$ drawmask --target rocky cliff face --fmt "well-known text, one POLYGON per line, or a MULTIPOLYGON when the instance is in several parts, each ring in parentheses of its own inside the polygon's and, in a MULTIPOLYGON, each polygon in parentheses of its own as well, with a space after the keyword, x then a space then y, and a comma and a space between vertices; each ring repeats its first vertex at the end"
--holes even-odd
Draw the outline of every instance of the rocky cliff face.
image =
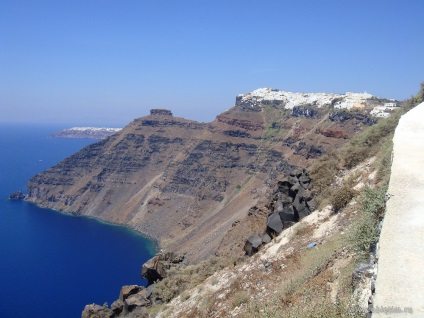
MULTIPOLYGON (((377 121, 368 114, 374 107, 384 102, 363 94, 338 95, 332 94, 299 94, 266 89, 261 89, 248 94, 238 96, 234 107, 220 115, 211 123, 202 123, 174 117, 169 110, 152 110, 149 116, 136 119, 118 133, 89 146, 47 170, 33 177, 28 184, 28 201, 69 213, 94 217, 110 222, 127 225, 157 240, 163 248, 184 253, 189 259, 199 260, 219 250, 223 253, 233 253, 227 247, 226 233, 238 222, 246 217, 250 208, 258 204, 269 195, 269 190, 278 178, 282 178, 298 167, 305 167, 330 149, 339 148, 365 125, 371 125, 377 121)), ((242 229, 234 239, 244 242, 256 229, 242 229)))

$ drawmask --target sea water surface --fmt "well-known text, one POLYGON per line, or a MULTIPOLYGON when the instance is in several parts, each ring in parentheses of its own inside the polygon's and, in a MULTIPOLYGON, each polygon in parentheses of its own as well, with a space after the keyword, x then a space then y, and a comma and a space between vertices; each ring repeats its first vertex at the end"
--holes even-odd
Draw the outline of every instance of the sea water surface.
POLYGON ((155 253, 154 242, 139 235, 123 227, 102 223, 93 219, 70 216, 47 209, 43 209, 23 201, 13 201, 8 199, 9 194, 18 190, 26 191, 26 183, 33 175, 44 170, 89 144, 96 141, 85 139, 53 139, 47 137, 53 132, 68 127, 50 126, 0 124, 0 317, 80 317, 85 305, 90 303, 109 304, 118 298, 121 286, 132 284, 145 284, 140 275, 141 265, 155 253))

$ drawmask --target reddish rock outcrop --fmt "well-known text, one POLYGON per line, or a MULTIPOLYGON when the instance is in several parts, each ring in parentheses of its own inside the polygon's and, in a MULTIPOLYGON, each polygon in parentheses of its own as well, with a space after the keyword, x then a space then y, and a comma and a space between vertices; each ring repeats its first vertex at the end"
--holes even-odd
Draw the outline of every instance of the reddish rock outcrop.
POLYGON ((218 115, 220 116, 217 116, 217 121, 223 123, 248 130, 253 130, 253 131, 265 129, 261 123, 257 123, 247 120, 243 120, 234 118, 230 118, 226 116, 222 115, 218 115))

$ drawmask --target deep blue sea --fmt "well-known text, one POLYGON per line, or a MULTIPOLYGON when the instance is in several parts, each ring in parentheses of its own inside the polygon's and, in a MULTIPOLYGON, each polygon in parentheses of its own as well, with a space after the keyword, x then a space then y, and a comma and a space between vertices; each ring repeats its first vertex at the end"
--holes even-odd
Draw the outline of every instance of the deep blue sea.
POLYGON ((131 284, 145 284, 140 275, 142 264, 154 254, 155 247, 153 242, 123 227, 105 224, 89 218, 68 216, 48 209, 41 209, 34 205, 21 201, 12 201, 7 198, 9 194, 18 190, 26 191, 26 182, 35 174, 42 171, 94 141, 86 139, 53 139, 48 137, 52 132, 69 127, 0 124, 0 317, 47 317, 80 317, 84 306, 90 303, 109 304, 118 298, 121 286, 131 284))

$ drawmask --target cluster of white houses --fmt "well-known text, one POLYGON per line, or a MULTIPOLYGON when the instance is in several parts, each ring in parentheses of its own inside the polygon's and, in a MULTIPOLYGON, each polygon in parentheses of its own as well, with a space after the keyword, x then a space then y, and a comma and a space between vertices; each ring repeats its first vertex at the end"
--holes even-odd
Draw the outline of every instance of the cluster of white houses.
POLYGON ((392 111, 399 107, 396 102, 390 102, 386 103, 382 106, 378 106, 374 107, 372 111, 370 113, 372 116, 381 118, 385 118, 389 117, 392 111))

